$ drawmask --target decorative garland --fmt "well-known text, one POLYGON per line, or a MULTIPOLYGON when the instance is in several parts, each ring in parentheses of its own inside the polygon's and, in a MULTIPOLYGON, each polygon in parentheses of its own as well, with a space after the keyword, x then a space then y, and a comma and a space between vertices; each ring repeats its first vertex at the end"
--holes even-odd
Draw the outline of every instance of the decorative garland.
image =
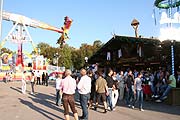
POLYGON ((180 6, 180 0, 170 0, 172 1, 168 0, 156 0, 154 3, 154 4, 157 8, 166 9, 172 8, 180 6))

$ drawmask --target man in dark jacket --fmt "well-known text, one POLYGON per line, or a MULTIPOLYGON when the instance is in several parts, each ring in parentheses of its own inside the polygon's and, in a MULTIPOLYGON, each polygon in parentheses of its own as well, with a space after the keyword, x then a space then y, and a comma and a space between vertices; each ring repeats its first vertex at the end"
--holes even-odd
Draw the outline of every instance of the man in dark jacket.
POLYGON ((112 69, 109 69, 108 76, 107 74, 106 78, 108 89, 109 96, 108 94, 107 99, 108 107, 109 105, 111 112, 113 110, 112 99, 112 91, 114 87, 115 87, 114 82, 112 77, 113 71, 112 69))

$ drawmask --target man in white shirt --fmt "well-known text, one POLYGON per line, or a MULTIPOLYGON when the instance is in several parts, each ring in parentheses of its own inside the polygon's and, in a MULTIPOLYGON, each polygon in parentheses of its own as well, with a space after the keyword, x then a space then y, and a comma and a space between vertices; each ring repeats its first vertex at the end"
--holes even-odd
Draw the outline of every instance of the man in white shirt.
POLYGON ((80 94, 80 102, 82 110, 82 117, 81 115, 80 119, 87 120, 88 120, 88 110, 87 105, 90 98, 91 84, 91 79, 90 77, 86 75, 86 71, 85 69, 81 69, 81 74, 82 76, 78 84, 78 91, 80 94))
POLYGON ((40 81, 40 77, 41 75, 39 71, 37 71, 36 75, 37 79, 37 83, 35 84, 40 85, 41 84, 40 81))
POLYGON ((62 74, 58 74, 57 76, 56 83, 56 104, 57 106, 61 105, 62 93, 61 89, 60 91, 60 86, 62 79, 63 75, 62 74))

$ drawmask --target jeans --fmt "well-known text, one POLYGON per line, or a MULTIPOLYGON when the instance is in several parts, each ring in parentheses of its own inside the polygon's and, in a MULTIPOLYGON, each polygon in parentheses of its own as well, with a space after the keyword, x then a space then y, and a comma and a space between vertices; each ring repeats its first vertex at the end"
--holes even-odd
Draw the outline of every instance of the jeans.
POLYGON ((160 88, 160 93, 164 93, 168 85, 161 85, 160 88))
POLYGON ((56 89, 56 103, 57 105, 61 105, 61 99, 60 90, 58 89, 56 89))
POLYGON ((126 105, 130 105, 131 104, 131 100, 133 99, 134 92, 133 94, 132 88, 124 88, 126 89, 125 100, 126 105))
POLYGON ((167 96, 172 88, 172 87, 168 85, 162 96, 161 95, 160 100, 163 100, 165 96, 167 96))
POLYGON ((48 79, 45 79, 46 86, 48 86, 48 79))
POLYGON ((111 110, 113 110, 112 99, 112 88, 108 88, 108 91, 109 95, 107 97, 107 103, 111 110))
POLYGON ((40 77, 37 77, 37 85, 38 85, 42 84, 40 82, 40 77))
POLYGON ((143 90, 136 90, 136 95, 135 98, 136 96, 135 100, 134 98, 133 107, 137 101, 139 104, 139 109, 142 109, 143 103, 143 90))
POLYGON ((90 98, 90 93, 86 94, 80 94, 80 102, 82 110, 82 117, 86 120, 88 120, 88 109, 87 105, 90 98))
POLYGON ((119 91, 119 100, 123 100, 124 96, 124 90, 125 88, 124 87, 120 87, 118 91, 119 91))
POLYGON ((34 93, 34 82, 31 82, 32 93, 34 93))
POLYGON ((119 96, 119 94, 118 90, 114 90, 112 93, 112 101, 113 109, 115 107, 119 96))

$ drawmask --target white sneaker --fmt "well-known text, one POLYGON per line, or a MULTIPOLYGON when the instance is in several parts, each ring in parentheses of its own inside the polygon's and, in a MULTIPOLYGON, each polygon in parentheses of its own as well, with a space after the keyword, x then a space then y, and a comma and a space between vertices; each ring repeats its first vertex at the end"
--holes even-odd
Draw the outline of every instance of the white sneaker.
POLYGON ((132 106, 132 110, 133 109, 136 107, 132 106))
POLYGON ((165 96, 162 98, 163 100, 167 99, 167 96, 165 96))
POLYGON ((163 101, 159 99, 154 102, 160 103, 163 101))
POLYGON ((140 111, 144 111, 145 110, 141 108, 140 111))
POLYGON ((160 96, 156 95, 153 97, 157 98, 160 96))

